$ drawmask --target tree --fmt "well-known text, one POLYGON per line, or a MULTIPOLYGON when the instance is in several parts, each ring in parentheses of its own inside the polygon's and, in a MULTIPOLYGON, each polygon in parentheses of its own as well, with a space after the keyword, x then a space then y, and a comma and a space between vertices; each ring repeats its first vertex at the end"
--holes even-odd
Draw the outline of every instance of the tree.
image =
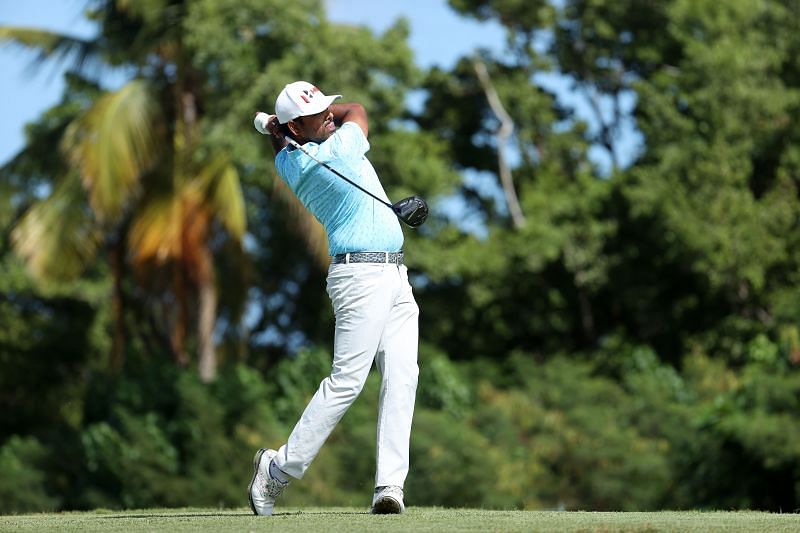
POLYGON ((563 2, 454 0, 449 3, 460 13, 482 20, 495 19, 507 28, 508 48, 500 57, 482 56, 498 94, 515 125, 514 181, 529 228, 508 231, 509 216, 496 201, 494 119, 487 109, 465 60, 450 72, 432 71, 426 82, 430 97, 417 122, 448 141, 454 162, 483 178, 465 180, 460 197, 487 237, 476 240, 447 228, 430 248, 430 266, 446 264, 423 299, 437 342, 446 342, 450 350, 500 355, 515 347, 593 349, 616 333, 654 347, 663 359, 679 365, 685 350, 698 343, 724 358, 740 358, 749 339, 767 329, 774 338, 792 334, 798 308, 788 303, 796 293, 797 186, 796 124, 787 118, 797 113, 798 93, 796 15, 785 2, 767 2, 754 9, 746 2, 725 3, 582 0, 563 2), (639 157, 624 169, 617 163, 610 173, 593 168, 587 150, 604 148, 612 158, 619 150, 617 132, 624 121, 635 119, 644 140, 639 157), (595 116, 593 125, 581 122, 574 107, 565 106, 538 81, 541 74, 558 75, 581 94, 595 116), (623 115, 620 100, 634 93, 637 101, 632 116, 623 115), (456 319, 446 311, 455 300, 465 311, 456 319))
POLYGON ((798 233, 798 173, 796 140, 799 130, 790 117, 797 115, 800 98, 797 63, 793 59, 800 42, 794 30, 798 16, 786 2, 766 2, 756 7, 747 2, 699 3, 676 1, 664 6, 670 30, 640 46, 651 52, 647 78, 634 83, 639 97, 636 115, 649 147, 641 161, 628 175, 620 188, 630 207, 634 224, 657 219, 666 255, 680 257, 678 270, 696 279, 701 298, 686 293, 681 312, 694 323, 685 325, 688 342, 698 342, 713 352, 741 361, 749 341, 761 332, 770 330, 776 339, 782 330, 796 323, 798 314, 779 311, 779 294, 795 294, 797 266, 796 242, 798 233))
POLYGON ((502 148, 493 143, 497 121, 470 58, 464 58, 451 73, 433 70, 425 83, 430 95, 424 111, 416 118, 423 129, 435 131, 450 143, 452 157, 460 167, 480 174, 462 184, 459 197, 465 206, 463 211, 480 221, 484 235, 478 238, 447 228, 435 236, 426 254, 426 267, 435 282, 426 288, 422 311, 433 320, 434 342, 443 343, 447 351, 469 357, 484 355, 502 358, 515 349, 545 350, 595 346, 606 324, 599 324, 596 300, 607 279, 612 260, 604 253, 617 228, 609 209, 611 184, 589 160, 584 125, 574 120, 570 127, 561 127, 573 117, 559 105, 555 95, 532 84, 536 65, 546 63, 532 48, 522 60, 501 61, 486 56, 487 73, 508 114, 513 118, 514 183, 527 224, 514 224, 510 212, 494 199, 503 188, 492 153, 502 148), (457 300, 463 310, 456 321, 449 310, 457 300))
MULTIPOLYGON (((88 42, 33 29, 3 28, 0 38, 40 50, 43 57, 64 58, 75 52, 77 72, 89 59, 116 67, 127 66, 134 68, 133 79, 118 90, 109 91, 87 102, 64 130, 59 143, 65 161, 64 172, 46 198, 31 207, 13 231, 14 245, 39 279, 68 279, 78 276, 102 246, 107 249, 112 267, 115 329, 112 365, 118 369, 123 363, 123 284, 125 258, 130 254, 131 265, 141 278, 155 280, 154 286, 165 291, 163 320, 169 325, 172 351, 179 364, 189 364, 186 342, 192 294, 196 293, 199 303, 198 317, 199 373, 206 382, 213 379, 216 369, 213 333, 218 302, 211 243, 217 231, 212 222, 217 219, 236 242, 241 240, 245 229, 243 201, 236 169, 224 152, 197 153, 200 146, 204 74, 192 66, 182 22, 188 3, 176 1, 141 4, 112 0, 96 3, 88 14, 100 24, 100 34, 88 42)), ((12 168, 24 164, 20 161, 12 161, 12 168)))

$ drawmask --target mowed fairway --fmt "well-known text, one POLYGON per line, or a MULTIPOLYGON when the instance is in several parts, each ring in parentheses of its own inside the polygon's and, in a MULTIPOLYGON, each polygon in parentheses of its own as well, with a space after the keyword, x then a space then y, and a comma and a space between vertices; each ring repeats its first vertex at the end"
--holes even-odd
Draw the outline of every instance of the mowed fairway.
POLYGON ((278 510, 273 517, 254 517, 248 510, 180 509, 158 509, 118 512, 106 511, 0 516, 0 531, 63 531, 98 532, 167 531, 171 532, 314 531, 329 531, 337 533, 348 531, 634 531, 640 532, 651 531, 747 531, 751 532, 800 531, 800 515, 751 512, 683 512, 615 513, 534 511, 496 511, 467 509, 411 508, 401 516, 372 516, 365 509, 347 508, 291 508, 278 510))

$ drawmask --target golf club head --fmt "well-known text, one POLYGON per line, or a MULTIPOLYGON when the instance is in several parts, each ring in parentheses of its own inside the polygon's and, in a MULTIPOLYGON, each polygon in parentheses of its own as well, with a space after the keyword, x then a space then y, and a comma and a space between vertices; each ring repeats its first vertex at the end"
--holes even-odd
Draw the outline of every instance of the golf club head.
POLYGON ((400 220, 409 226, 416 228, 424 223, 428 215, 429 210, 425 200, 417 196, 412 196, 401 200, 392 205, 392 209, 400 220))

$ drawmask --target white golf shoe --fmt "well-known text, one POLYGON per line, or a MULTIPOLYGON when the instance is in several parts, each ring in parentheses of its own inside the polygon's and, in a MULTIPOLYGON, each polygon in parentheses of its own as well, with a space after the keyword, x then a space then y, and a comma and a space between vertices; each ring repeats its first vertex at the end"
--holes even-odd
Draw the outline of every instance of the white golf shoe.
POLYGON ((259 515, 268 516, 272 515, 275 501, 281 494, 289 482, 285 483, 271 476, 269 470, 272 459, 277 455, 277 451, 270 449, 261 449, 255 454, 254 461, 254 474, 248 488, 248 498, 250 506, 254 514, 259 515))
POLYGON ((404 512, 405 508, 403 501, 403 489, 397 486, 384 486, 376 488, 373 498, 372 506, 371 510, 372 514, 398 514, 404 512))

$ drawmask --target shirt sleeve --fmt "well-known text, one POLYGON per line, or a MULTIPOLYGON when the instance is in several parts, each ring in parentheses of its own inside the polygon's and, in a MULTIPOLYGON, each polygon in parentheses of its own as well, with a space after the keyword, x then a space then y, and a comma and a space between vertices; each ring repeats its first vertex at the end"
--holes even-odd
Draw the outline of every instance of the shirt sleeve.
POLYGON ((323 158, 329 160, 338 159, 350 162, 355 162, 360 160, 366 153, 370 147, 369 143, 361 128, 354 122, 345 122, 334 134, 320 145, 318 154, 323 158))

